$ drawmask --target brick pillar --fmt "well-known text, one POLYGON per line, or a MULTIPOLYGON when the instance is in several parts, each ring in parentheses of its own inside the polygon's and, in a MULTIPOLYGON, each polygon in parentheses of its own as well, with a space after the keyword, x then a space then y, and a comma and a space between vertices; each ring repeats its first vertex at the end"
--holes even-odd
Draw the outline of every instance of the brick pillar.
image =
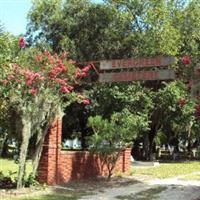
POLYGON ((122 164, 123 162, 122 172, 128 172, 131 166, 131 148, 126 148, 123 152, 123 161, 122 164))
POLYGON ((58 118, 52 125, 49 130, 49 132, 46 137, 45 140, 43 147, 43 151, 41 157, 38 169, 38 178, 39 182, 44 183, 48 183, 46 184, 52 185, 56 184, 58 179, 58 172, 59 158, 61 145, 62 131, 62 119, 58 118))

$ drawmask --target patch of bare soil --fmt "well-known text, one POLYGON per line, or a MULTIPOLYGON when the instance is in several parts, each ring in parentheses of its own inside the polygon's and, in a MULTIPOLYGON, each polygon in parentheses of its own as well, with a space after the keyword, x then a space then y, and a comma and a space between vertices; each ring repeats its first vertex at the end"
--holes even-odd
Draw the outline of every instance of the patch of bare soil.
POLYGON ((84 180, 73 181, 66 184, 62 185, 62 187, 55 187, 55 190, 59 191, 64 190, 80 191, 100 191, 105 189, 106 188, 115 188, 122 187, 139 183, 139 181, 132 178, 124 177, 113 177, 109 180, 105 179, 107 178, 99 177, 101 178, 96 178, 92 179, 84 180))

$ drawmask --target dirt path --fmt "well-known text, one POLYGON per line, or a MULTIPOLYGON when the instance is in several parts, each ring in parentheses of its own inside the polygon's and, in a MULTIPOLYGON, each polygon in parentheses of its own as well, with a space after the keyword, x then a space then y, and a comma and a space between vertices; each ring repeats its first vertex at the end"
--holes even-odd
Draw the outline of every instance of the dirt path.
POLYGON ((137 200, 141 200, 145 199, 152 200, 194 200, 200 200, 200 181, 187 181, 181 180, 179 179, 185 177, 183 176, 173 178, 169 179, 163 179, 147 180, 147 178, 139 178, 140 183, 130 185, 111 188, 107 188, 102 191, 95 192, 95 195, 85 196, 80 199, 82 200, 137 200))
POLYGON ((95 195, 87 196, 84 197, 80 199, 82 200, 113 200, 118 199, 115 197, 121 196, 125 196, 129 194, 136 193, 147 190, 151 188, 152 188, 152 186, 143 184, 144 183, 137 183, 139 184, 130 185, 117 188, 113 188, 107 189, 102 192, 97 192, 95 195))

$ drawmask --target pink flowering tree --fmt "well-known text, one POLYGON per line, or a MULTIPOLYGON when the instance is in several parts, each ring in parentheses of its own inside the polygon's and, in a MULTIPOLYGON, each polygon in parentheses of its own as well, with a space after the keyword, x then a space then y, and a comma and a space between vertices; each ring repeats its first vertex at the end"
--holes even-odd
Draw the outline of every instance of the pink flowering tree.
MULTIPOLYGON (((30 55, 27 61, 32 64, 25 66, 19 63, 11 64, 4 69, 0 79, 0 87, 1 97, 7 99, 10 105, 15 108, 18 117, 17 122, 20 128, 21 142, 19 160, 19 167, 17 183, 17 187, 19 188, 23 186, 23 182, 26 169, 26 161, 30 139, 34 134, 36 138, 36 142, 35 154, 33 157, 33 175, 36 175, 38 164, 42 150, 42 146, 49 127, 57 115, 62 117, 62 110, 73 101, 78 101, 87 105, 91 102, 79 93, 75 92, 81 81, 87 74, 91 67, 90 65, 87 66, 81 69, 75 66, 75 62, 69 59, 66 52, 59 56, 46 51, 43 53, 35 53, 32 51, 33 55, 30 55)), ((21 48, 25 48, 25 41, 20 38, 19 43, 21 48)))

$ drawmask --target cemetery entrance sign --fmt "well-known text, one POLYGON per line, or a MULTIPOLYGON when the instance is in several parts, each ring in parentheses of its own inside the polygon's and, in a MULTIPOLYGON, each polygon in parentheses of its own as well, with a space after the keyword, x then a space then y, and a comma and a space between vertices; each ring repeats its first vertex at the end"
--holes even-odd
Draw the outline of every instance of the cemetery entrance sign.
POLYGON ((99 74, 99 82, 114 82, 127 81, 148 80, 170 80, 175 79, 175 74, 173 70, 171 69, 167 69, 165 68, 174 63, 175 63, 175 58, 171 57, 156 57, 152 58, 139 58, 133 59, 135 58, 116 60, 112 60, 108 61, 106 60, 100 61, 100 70, 103 70, 104 72, 99 74), (118 72, 114 72, 112 71, 116 69, 120 69, 123 71, 118 72), (128 71, 126 70, 131 70, 129 69, 135 69, 138 71, 128 71), (109 70, 110 72, 106 71, 109 70))

